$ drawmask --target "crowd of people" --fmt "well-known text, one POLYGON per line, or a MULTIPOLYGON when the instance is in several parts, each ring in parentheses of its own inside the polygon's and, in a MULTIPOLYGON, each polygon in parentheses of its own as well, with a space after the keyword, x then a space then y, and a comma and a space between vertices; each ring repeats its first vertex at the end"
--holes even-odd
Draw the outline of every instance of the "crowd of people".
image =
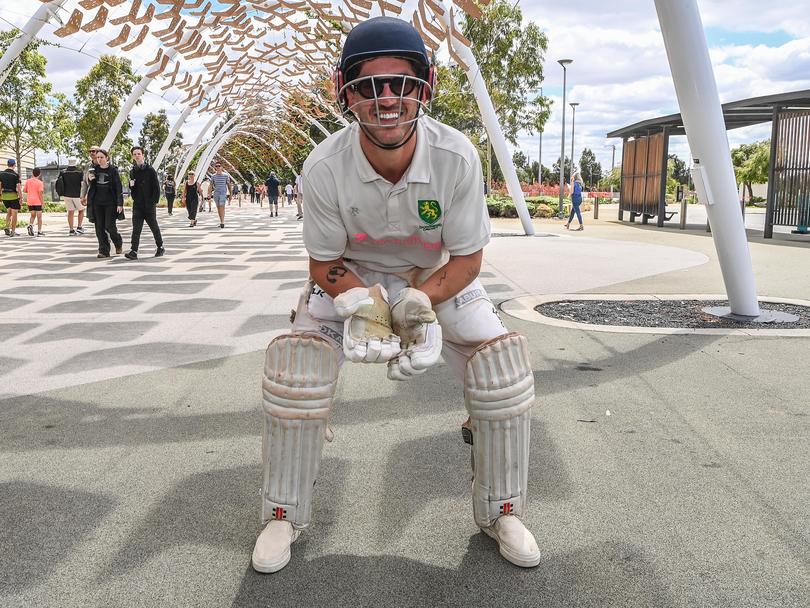
MULTIPOLYGON (((156 245, 155 258, 164 255, 165 251, 156 211, 162 195, 166 200, 168 217, 173 215, 176 198, 186 209, 190 227, 197 227, 197 212, 212 212, 212 203, 217 212, 219 229, 225 228, 225 209, 234 200, 241 207, 243 199, 261 207, 267 198, 271 217, 277 217, 281 183, 274 172, 262 183, 240 185, 224 168, 221 162, 215 162, 213 173, 200 181, 193 170, 188 171, 184 180, 178 185, 170 174, 161 182, 155 169, 146 162, 144 148, 135 145, 131 148, 132 164, 129 174, 132 222, 130 249, 125 255, 126 259, 137 260, 143 223, 148 225, 156 245)), ((89 149, 89 162, 86 170, 81 170, 77 157, 69 158, 67 167, 60 172, 53 187, 66 209, 69 237, 85 234, 84 219, 94 224, 98 245, 98 258, 110 258, 113 246, 116 254, 123 253, 123 239, 118 230, 117 222, 125 219, 124 187, 118 167, 110 163, 109 153, 97 145, 89 149)), ((6 170, 0 171, 0 201, 6 210, 4 234, 9 237, 17 236, 18 216, 24 203, 31 215, 26 231, 29 236, 44 237, 42 229, 45 186, 40 168, 34 168, 31 177, 23 182, 17 170, 15 159, 8 159, 6 170)), ((282 206, 297 203, 297 220, 303 220, 301 177, 296 175, 295 181, 285 184, 282 206)))

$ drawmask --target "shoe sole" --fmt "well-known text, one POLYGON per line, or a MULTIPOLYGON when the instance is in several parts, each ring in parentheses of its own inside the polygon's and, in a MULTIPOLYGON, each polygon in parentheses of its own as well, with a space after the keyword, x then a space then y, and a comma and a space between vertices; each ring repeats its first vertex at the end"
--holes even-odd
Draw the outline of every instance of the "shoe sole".
POLYGON ((252 566, 254 570, 260 573, 273 573, 282 569, 290 562, 291 556, 291 551, 289 546, 286 551, 281 555, 279 559, 273 562, 259 562, 253 556, 251 560, 252 566))
POLYGON ((520 567, 529 568, 539 565, 541 558, 540 554, 531 557, 521 556, 511 552, 503 545, 495 532, 487 528, 481 528, 482 532, 483 532, 498 543, 500 554, 509 562, 520 567))

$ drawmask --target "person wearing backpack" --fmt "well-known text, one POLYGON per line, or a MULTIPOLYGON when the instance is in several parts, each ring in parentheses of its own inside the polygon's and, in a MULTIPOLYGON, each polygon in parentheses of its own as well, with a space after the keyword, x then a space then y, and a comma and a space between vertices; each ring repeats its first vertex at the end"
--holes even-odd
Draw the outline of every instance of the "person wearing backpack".
POLYGON ((82 226, 86 208, 82 201, 81 192, 84 174, 77 166, 78 162, 76 158, 69 158, 67 168, 59 173, 55 186, 56 192, 64 202, 67 212, 67 219, 69 227, 69 236, 75 236, 78 234, 84 234, 84 230, 82 226), (76 229, 74 229, 74 215, 78 210, 78 223, 76 229))
POLYGON ((571 194, 572 208, 568 220, 564 226, 567 230, 573 220, 575 213, 579 223, 579 227, 575 230, 580 231, 584 230, 582 216, 580 208, 582 201, 583 181, 579 172, 576 172, 572 178, 571 189, 571 194))

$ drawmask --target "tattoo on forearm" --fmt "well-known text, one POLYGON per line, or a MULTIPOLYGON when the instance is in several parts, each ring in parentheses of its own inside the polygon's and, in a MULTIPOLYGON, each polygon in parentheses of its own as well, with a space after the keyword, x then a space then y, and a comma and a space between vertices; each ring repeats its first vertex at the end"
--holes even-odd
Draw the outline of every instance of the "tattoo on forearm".
POLYGON ((447 277, 447 273, 445 270, 439 278, 437 286, 441 286, 443 282, 447 277))
POLYGON ((327 281, 333 284, 337 283, 337 280, 344 277, 348 273, 348 269, 342 266, 333 266, 328 269, 327 277, 327 281))

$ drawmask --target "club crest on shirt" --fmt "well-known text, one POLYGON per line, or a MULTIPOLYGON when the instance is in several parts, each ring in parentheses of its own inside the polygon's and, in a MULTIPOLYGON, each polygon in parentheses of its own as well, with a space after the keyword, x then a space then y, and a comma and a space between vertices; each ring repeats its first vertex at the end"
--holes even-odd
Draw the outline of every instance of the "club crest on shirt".
POLYGON ((420 226, 420 230, 431 230, 439 228, 442 224, 438 222, 442 214, 441 206, 437 200, 427 199, 419 199, 417 202, 418 213, 421 220, 427 224, 426 226, 420 226))

